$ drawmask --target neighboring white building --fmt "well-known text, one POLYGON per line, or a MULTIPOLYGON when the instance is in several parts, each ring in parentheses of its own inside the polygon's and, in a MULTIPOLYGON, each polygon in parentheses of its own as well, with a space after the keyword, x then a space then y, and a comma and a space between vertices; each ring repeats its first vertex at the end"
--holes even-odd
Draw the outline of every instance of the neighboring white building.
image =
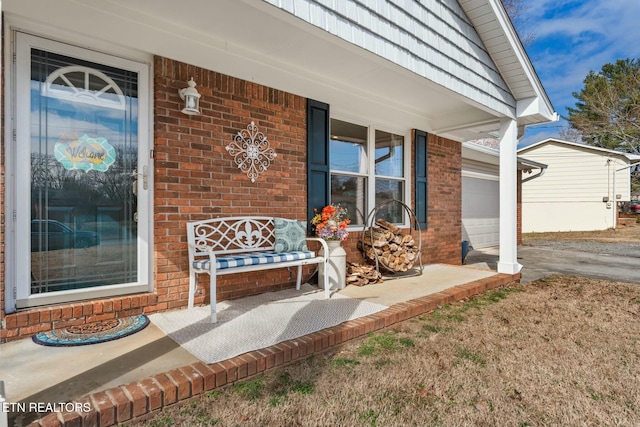
MULTIPOLYGON (((478 249, 499 246, 500 226, 499 150, 471 142, 464 142, 462 146, 462 239, 468 241, 474 249, 478 249)), ((529 172, 534 175, 523 176, 524 180, 539 176, 546 169, 547 165, 518 157, 517 162, 518 170, 529 172)))
POLYGON ((532 232, 584 231, 602 230, 614 227, 617 215, 616 202, 630 201, 630 175, 629 168, 640 161, 639 156, 591 146, 554 139, 547 139, 518 150, 518 154, 523 155, 532 160, 549 165, 548 171, 538 179, 522 183, 522 232, 532 232))

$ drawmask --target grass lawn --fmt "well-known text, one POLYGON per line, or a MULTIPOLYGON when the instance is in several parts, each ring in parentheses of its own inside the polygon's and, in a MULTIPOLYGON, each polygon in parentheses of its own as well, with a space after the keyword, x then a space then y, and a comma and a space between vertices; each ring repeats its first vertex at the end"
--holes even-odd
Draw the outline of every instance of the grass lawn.
MULTIPOLYGON (((540 233, 523 233, 523 242, 526 244, 534 244, 538 240, 563 240, 580 241, 588 240, 608 243, 619 242, 640 243, 640 223, 639 225, 620 227, 615 229, 611 229, 596 231, 557 232, 552 233, 548 232, 540 233)), ((637 219, 640 220, 640 215, 637 219)))
POLYGON ((349 343, 339 349, 268 373, 163 410, 139 425, 154 426, 413 426, 515 426, 640 425, 640 295, 640 286, 574 277, 554 276, 525 285, 501 289, 441 308, 428 315, 403 322, 390 330, 373 334, 358 342, 349 343))

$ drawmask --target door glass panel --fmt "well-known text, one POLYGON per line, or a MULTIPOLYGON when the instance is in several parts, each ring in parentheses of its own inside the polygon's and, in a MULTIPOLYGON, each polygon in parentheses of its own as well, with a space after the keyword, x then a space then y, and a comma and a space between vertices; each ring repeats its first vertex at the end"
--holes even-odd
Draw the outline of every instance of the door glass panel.
POLYGON ((138 149, 138 73, 106 66, 36 49, 31 49, 30 115, 30 148, 31 270, 31 294, 35 294, 137 282, 137 198, 135 192, 138 149))

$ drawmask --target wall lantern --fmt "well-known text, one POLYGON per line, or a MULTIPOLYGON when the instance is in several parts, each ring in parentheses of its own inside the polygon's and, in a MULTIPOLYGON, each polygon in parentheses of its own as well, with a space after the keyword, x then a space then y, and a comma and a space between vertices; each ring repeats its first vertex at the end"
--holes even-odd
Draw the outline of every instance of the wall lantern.
POLYGON ((188 115, 200 115, 199 104, 199 100, 201 96, 195 88, 196 84, 192 77, 188 82, 189 87, 179 90, 180 99, 184 100, 184 107, 181 112, 188 115))

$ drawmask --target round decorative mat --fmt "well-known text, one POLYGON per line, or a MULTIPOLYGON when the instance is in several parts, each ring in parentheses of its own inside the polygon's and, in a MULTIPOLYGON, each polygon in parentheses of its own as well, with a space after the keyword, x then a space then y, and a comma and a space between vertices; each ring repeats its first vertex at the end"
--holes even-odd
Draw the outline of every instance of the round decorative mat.
POLYGON ((137 315, 121 318, 101 321, 49 331, 39 333, 33 336, 33 340, 35 343, 47 346, 76 346, 87 345, 114 340, 120 338, 130 335, 143 329, 148 325, 150 319, 145 315, 137 315))

